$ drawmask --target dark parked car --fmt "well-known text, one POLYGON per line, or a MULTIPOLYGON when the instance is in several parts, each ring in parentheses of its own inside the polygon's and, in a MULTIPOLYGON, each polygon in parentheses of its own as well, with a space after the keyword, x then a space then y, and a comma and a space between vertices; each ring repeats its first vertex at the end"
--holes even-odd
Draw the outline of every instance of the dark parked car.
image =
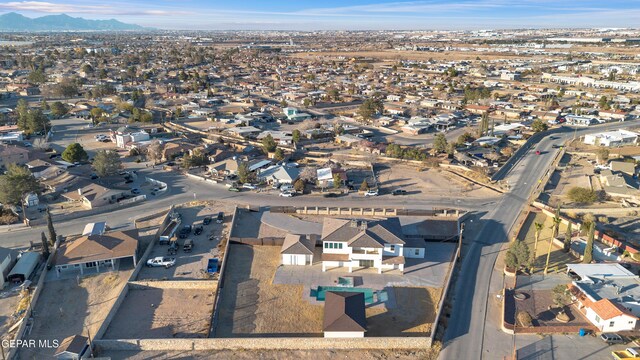
POLYGON ((193 240, 189 239, 185 240, 185 241, 183 245, 183 251, 186 253, 191 252, 193 247, 193 240))
POLYGON ((396 196, 399 195, 406 195, 407 193, 407 191, 402 189, 395 189, 394 191, 393 189, 392 195, 396 196))
POLYGON ((334 198, 340 196, 338 195, 340 194, 331 192, 329 193, 325 193, 323 196, 326 198, 334 198))
POLYGON ((211 223, 212 219, 210 216, 206 216, 203 220, 203 225, 209 225, 211 223))
POLYGON ((196 226, 194 230, 194 235, 200 235, 203 231, 203 227, 201 226, 196 226))
POLYGON ((192 226, 190 225, 184 225, 182 229, 180 230, 179 234, 179 238, 185 239, 183 238, 185 238, 190 234, 192 230, 192 226))
POLYGON ((178 242, 176 241, 171 241, 169 245, 168 252, 168 254, 173 255, 174 255, 177 253, 178 249, 178 242))
POLYGON ((219 212, 217 215, 216 219, 216 223, 223 223, 224 221, 224 214, 223 212, 219 212))

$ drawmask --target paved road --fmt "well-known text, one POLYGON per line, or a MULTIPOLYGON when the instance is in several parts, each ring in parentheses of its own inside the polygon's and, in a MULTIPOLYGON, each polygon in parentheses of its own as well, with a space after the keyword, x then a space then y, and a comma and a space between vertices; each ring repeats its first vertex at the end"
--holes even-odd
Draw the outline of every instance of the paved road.
MULTIPOLYGON (((157 170, 142 167, 137 169, 139 176, 149 176, 170 185, 166 193, 158 196, 149 196, 148 200, 114 212, 89 216, 62 222, 56 221, 55 226, 58 234, 67 235, 80 233, 86 223, 98 221, 106 221, 110 227, 118 227, 132 224, 135 218, 167 208, 173 204, 178 204, 194 200, 222 200, 237 204, 247 205, 276 206, 281 205, 312 206, 391 207, 419 209, 446 208, 474 209, 481 207, 491 207, 499 198, 478 198, 438 196, 415 199, 409 196, 396 196, 386 195, 375 197, 365 197, 355 194, 337 198, 326 198, 319 196, 306 195, 293 198, 285 198, 277 196, 277 192, 265 193, 259 193, 251 191, 245 191, 238 193, 228 191, 225 186, 191 179, 177 173, 157 170)), ((0 246, 14 248, 21 248, 29 245, 29 240, 36 242, 40 240, 40 233, 45 228, 41 226, 25 230, 20 230, 10 233, 0 233, 0 246)), ((140 164, 126 164, 132 166, 140 166, 140 164)))
POLYGON ((494 271, 495 263, 499 252, 519 214, 536 184, 550 165, 558 150, 552 148, 553 144, 561 144, 575 135, 580 136, 591 133, 625 127, 639 122, 637 121, 623 123, 614 123, 596 127, 575 130, 567 128, 555 135, 555 139, 546 137, 515 161, 515 165, 507 174, 505 179, 512 186, 510 192, 504 195, 495 206, 478 210, 473 218, 482 218, 483 226, 474 238, 473 242, 464 256, 456 284, 453 290, 453 307, 444 338, 444 348, 440 355, 440 359, 498 359, 510 354, 513 338, 501 332, 497 326, 487 326, 489 320, 487 316, 488 299, 491 295, 490 286, 502 281, 501 271, 494 271), (540 150, 542 155, 536 155, 535 150, 540 150))

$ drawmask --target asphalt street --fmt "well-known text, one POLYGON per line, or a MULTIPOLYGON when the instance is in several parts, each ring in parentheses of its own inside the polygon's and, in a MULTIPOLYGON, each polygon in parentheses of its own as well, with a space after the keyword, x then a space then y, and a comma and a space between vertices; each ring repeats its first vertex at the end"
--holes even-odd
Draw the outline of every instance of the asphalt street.
POLYGON ((535 186, 546 170, 551 164, 558 150, 551 145, 560 145, 575 136, 582 136, 586 134, 625 127, 639 122, 637 120, 632 122, 606 124, 601 126, 577 129, 568 128, 546 137, 515 161, 513 166, 504 179, 512 188, 497 203, 488 210, 479 209, 474 217, 482 220, 483 226, 472 239, 473 241, 463 259, 460 272, 454 288, 452 314, 445 333, 443 350, 440 355, 440 359, 500 359, 504 356, 511 354, 513 338, 500 330, 495 320, 491 325, 487 316, 488 299, 490 295, 490 287, 493 283, 502 281, 502 271, 494 271, 496 259, 503 244, 508 241, 507 236, 535 186), (536 155, 538 149, 542 154, 536 155))

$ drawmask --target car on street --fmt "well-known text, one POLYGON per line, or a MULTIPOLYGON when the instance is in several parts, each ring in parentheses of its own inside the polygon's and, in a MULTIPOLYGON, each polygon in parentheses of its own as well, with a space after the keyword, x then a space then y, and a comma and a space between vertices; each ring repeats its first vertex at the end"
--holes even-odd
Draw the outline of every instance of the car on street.
POLYGON ((216 217, 216 223, 220 223, 219 224, 224 222, 224 212, 219 212, 216 217))
POLYGON ((141 193, 140 189, 137 188, 133 188, 131 191, 132 194, 137 195, 141 193))
POLYGON ((212 220, 213 219, 209 216, 205 216, 207 217, 204 217, 203 221, 203 225, 205 225, 205 226, 210 224, 212 220))
POLYGON ((199 235, 203 232, 203 227, 201 226, 196 226, 194 230, 194 235, 198 236, 199 235))
POLYGON ((281 192, 290 192, 294 190, 294 189, 293 185, 289 184, 282 184, 280 188, 281 192))
POLYGON ((192 251, 193 245, 193 240, 191 239, 186 239, 184 242, 183 247, 183 251, 186 253, 188 253, 192 251))
POLYGON ((603 341, 610 345, 615 344, 621 344, 625 342, 623 338, 619 335, 615 333, 603 333, 599 336, 603 341))
POLYGON ((367 191, 366 191, 364 195, 365 197, 374 196, 378 196, 378 190, 369 190, 367 191))
POLYGON ((557 149, 557 148, 561 148, 564 146, 556 144, 552 144, 552 148, 557 149))
POLYGON ((254 185, 249 183, 244 183, 242 186, 242 188, 252 190, 256 190, 257 188, 258 187, 254 185))
POLYGON ((174 259, 176 258, 168 257, 154 257, 156 258, 149 259, 146 263, 148 267, 162 267, 169 268, 175 265, 176 260, 174 259))
POLYGON ((228 191, 236 192, 240 192, 241 190, 238 188, 234 186, 232 186, 228 188, 228 191))
POLYGON ((535 154, 536 152, 536 155, 541 155, 541 151, 540 150, 536 150, 535 154))
POLYGON ((293 197, 294 195, 294 193, 289 191, 284 191, 286 192, 282 192, 278 195, 281 197, 293 197))
POLYGON ((174 240, 175 241, 171 241, 168 248, 168 254, 173 255, 175 255, 178 251, 179 245, 178 247, 178 242, 174 240))
POLYGON ((392 195, 396 196, 399 195, 406 195, 407 193, 407 191, 402 189, 396 189, 392 191, 392 195))

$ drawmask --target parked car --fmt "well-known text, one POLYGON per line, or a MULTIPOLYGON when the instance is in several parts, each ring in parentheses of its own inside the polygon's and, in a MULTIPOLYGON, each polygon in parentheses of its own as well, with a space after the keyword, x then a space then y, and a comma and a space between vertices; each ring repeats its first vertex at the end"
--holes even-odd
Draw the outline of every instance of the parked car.
POLYGON ((185 239, 183 238, 185 238, 190 234, 192 230, 192 226, 188 224, 182 227, 179 233, 179 238, 185 239))
POLYGON ((219 212, 216 217, 216 223, 223 223, 224 221, 224 212, 219 212))
POLYGON ((256 190, 257 188, 258 187, 254 185, 249 183, 244 183, 242 186, 242 188, 252 190, 256 190))
POLYGON ((183 245, 183 251, 186 253, 188 253, 192 251, 193 245, 193 240, 191 239, 186 239, 183 245))
POLYGON ((340 194, 332 192, 328 192, 330 193, 325 193, 323 196, 326 198, 332 198, 339 197, 340 195, 340 194))
POLYGON ((280 186, 280 187, 281 192, 290 192, 294 190, 294 189, 293 185, 289 184, 284 184, 280 186))
POLYGON ((137 188, 133 188, 131 191, 132 194, 137 195, 141 193, 140 189, 137 188))
POLYGON ((232 187, 234 186, 230 187, 229 186, 228 191, 239 192, 240 192, 240 189, 236 187, 232 187))
POLYGON ((194 230, 194 235, 200 235, 203 231, 203 227, 201 226, 196 226, 194 230))
POLYGON ((177 241, 175 240, 170 242, 168 250, 168 254, 173 255, 175 255, 178 251, 179 246, 177 241))
POLYGON ((213 219, 209 216, 206 216, 203 220, 203 225, 205 225, 205 226, 210 224, 212 220, 213 219))
POLYGON ((395 189, 394 191, 393 189, 392 195, 396 196, 399 195, 406 195, 407 193, 407 191, 402 189, 395 189))
POLYGON ((175 258, 167 257, 154 257, 156 258, 149 259, 147 262, 147 266, 150 267, 162 267, 169 268, 175 265, 175 258))
POLYGON ((294 195, 294 193, 289 191, 284 191, 279 194, 280 197, 293 197, 294 195))
POLYGON ((366 197, 373 196, 378 196, 378 190, 367 190, 369 191, 365 192, 364 196, 366 197))
POLYGON ((603 333, 599 336, 603 341, 610 345, 615 344, 621 344, 625 342, 623 338, 619 335, 615 333, 603 333))

